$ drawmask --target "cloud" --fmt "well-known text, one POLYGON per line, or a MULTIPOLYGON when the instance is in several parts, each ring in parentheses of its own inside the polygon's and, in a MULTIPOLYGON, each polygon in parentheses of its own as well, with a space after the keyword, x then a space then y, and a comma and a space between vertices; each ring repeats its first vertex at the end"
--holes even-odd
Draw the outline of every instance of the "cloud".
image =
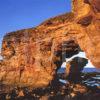
MULTIPOLYGON (((79 53, 75 55, 70 58, 66 58, 66 60, 67 61, 62 64, 61 68, 65 68, 66 67, 66 63, 67 62, 72 60, 73 58, 78 57, 87 58, 85 52, 79 52, 79 53)), ((88 60, 88 64, 83 68, 95 68, 93 65, 90 61, 91 60, 88 60)))

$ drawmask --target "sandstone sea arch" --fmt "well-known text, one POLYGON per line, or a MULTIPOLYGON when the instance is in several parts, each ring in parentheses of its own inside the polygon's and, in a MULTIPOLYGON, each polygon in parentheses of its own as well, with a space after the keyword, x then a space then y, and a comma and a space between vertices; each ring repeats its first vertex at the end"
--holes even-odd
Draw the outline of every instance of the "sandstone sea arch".
POLYGON ((70 57, 75 54, 76 54, 81 50, 85 51, 87 56, 97 68, 100 68, 100 16, 100 9, 98 5, 100 5, 100 4, 99 0, 73 0, 72 3, 72 12, 70 13, 64 14, 48 20, 44 22, 40 25, 34 28, 26 29, 14 32, 9 33, 5 35, 3 40, 2 47, 2 51, 1 53, 3 57, 3 59, 0 63, 0 81, 5 84, 12 85, 28 86, 37 87, 47 86, 53 78, 53 76, 58 68, 60 67, 62 63, 65 59, 65 57, 70 57))

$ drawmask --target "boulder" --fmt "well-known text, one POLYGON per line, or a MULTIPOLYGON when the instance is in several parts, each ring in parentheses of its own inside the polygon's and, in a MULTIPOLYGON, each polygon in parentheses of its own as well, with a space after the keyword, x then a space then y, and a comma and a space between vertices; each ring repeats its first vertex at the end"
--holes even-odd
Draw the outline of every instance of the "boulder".
POLYGON ((67 61, 66 68, 65 75, 69 81, 76 83, 77 82, 81 82, 82 78, 81 79, 81 74, 84 67, 85 67, 88 62, 89 61, 85 58, 78 57, 74 58, 70 61, 68 63, 67 61))

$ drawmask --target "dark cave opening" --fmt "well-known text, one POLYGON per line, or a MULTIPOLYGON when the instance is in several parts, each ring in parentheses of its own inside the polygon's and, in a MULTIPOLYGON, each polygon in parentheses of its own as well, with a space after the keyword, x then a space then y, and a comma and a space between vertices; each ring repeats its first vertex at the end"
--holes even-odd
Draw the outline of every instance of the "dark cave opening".
POLYGON ((62 43, 58 45, 58 50, 54 52, 55 57, 54 62, 54 64, 57 66, 56 73, 61 66, 64 61, 65 63, 65 59, 68 58, 72 57, 73 55, 77 54, 81 51, 82 51, 79 45, 73 40, 68 40, 70 41, 65 41, 62 43))

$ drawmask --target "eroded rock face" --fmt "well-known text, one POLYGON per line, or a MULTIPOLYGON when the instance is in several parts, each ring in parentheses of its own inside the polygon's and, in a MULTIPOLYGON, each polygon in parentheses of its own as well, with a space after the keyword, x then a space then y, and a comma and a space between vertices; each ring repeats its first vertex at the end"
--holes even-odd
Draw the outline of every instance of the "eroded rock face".
POLYGON ((55 17, 48 20, 43 23, 35 28, 32 28, 9 33, 6 35, 4 37, 2 45, 2 53, 1 53, 4 59, 0 63, 0 81, 5 84, 12 85, 26 86, 39 87, 47 86, 51 81, 54 77, 55 73, 65 59, 66 57, 70 57, 75 54, 77 54, 80 50, 80 48, 85 51, 87 56, 92 62, 96 67, 100 67, 100 37, 99 33, 100 29, 100 14, 98 8, 98 4, 96 0, 95 1, 94 3, 89 1, 79 0, 73 0, 73 12, 55 17))
POLYGON ((100 0, 73 0, 73 11, 75 15, 75 20, 79 25, 80 23, 81 27, 80 29, 84 28, 82 29, 84 29, 83 34, 87 35, 88 36, 84 37, 84 40, 83 38, 81 42, 79 39, 79 43, 82 49, 86 52, 87 56, 92 62, 96 67, 100 68, 100 43, 99 45, 100 41, 100 34, 99 36, 100 28, 100 0), (83 41, 85 42, 82 42, 83 41))

